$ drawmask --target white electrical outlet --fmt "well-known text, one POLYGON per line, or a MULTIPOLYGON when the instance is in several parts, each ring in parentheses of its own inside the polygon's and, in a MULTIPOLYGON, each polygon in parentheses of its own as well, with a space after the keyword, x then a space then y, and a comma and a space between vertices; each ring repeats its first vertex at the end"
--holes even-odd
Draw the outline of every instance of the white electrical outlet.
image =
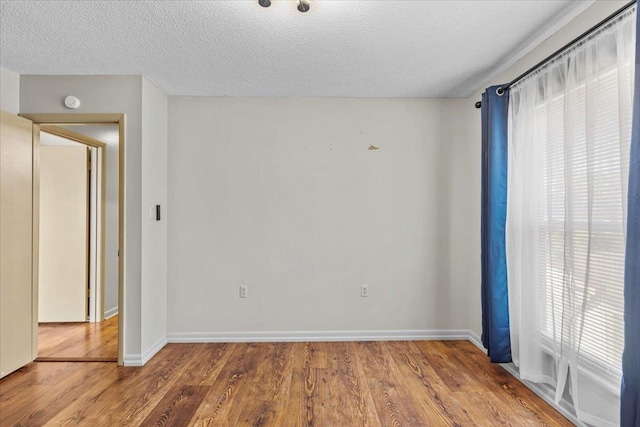
POLYGON ((248 294, 248 287, 245 285, 241 285, 239 291, 239 297, 242 298, 247 298, 248 294))
POLYGON ((368 285, 361 285, 361 297, 368 297, 369 295, 368 289, 368 285))

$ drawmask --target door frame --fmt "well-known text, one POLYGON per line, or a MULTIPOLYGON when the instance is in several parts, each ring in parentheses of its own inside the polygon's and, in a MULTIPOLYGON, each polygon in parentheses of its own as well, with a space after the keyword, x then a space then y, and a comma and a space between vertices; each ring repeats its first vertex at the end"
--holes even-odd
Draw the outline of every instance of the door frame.
MULTIPOLYGON (((33 264, 32 269, 33 285, 33 299, 32 310, 33 314, 32 353, 33 359, 37 358, 38 346, 38 289, 39 279, 38 274, 39 256, 39 199, 40 195, 39 180, 39 158, 40 132, 42 127, 49 128, 64 125, 96 125, 113 124, 118 126, 119 139, 118 148, 118 308, 118 354, 117 361, 118 365, 123 365, 124 359, 124 327, 125 323, 124 272, 124 253, 125 208, 124 201, 125 166, 125 114, 21 114, 21 116, 33 122, 33 144, 34 148, 33 163, 33 177, 34 181, 33 202, 33 264)), ((102 198, 107 197, 103 187, 102 198)), ((106 164, 103 164, 103 170, 106 174, 106 164)), ((106 178, 101 184, 106 187, 106 178)), ((107 161, 104 155, 103 162, 107 161)), ((106 255, 103 249, 102 256, 106 255)))
MULTIPOLYGON (((54 125, 40 125, 40 131, 79 143, 83 146, 97 150, 96 165, 97 186, 100 199, 95 212, 97 227, 94 237, 89 231, 91 245, 89 249, 90 257, 94 257, 96 264, 97 276, 90 279, 90 288, 93 292, 89 306, 89 322, 96 323, 104 320, 104 307, 106 280, 105 268, 106 264, 106 237, 105 233, 106 223, 106 179, 107 162, 106 149, 107 145, 103 142, 85 135, 54 125)), ((87 265, 87 275, 89 272, 89 265, 87 265)), ((88 200, 89 206, 92 201, 88 200)))

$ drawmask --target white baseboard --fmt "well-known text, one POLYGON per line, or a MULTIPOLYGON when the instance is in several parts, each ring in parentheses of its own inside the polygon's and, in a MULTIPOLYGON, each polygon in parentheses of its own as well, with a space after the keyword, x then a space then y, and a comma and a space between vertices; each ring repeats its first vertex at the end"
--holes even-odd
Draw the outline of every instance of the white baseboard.
POLYGON ((123 360, 123 366, 128 367, 138 367, 143 366, 141 354, 125 354, 123 360))
MULTIPOLYGON (((573 412, 573 406, 563 398, 558 405, 555 401, 555 391, 548 385, 534 383, 526 380, 522 380, 520 377, 518 368, 512 363, 505 364, 500 364, 503 368, 551 406, 559 412, 572 423, 580 427, 588 427, 578 420, 573 412)), ((469 331, 469 341, 474 344, 486 354, 488 352, 481 343, 481 339, 474 331, 469 331)))
POLYGON ((106 320, 118 314, 118 306, 117 306, 105 311, 104 318, 106 320))
POLYGON ((484 347, 481 341, 481 337, 479 336, 474 332, 470 330, 469 333, 468 340, 481 350, 483 353, 487 354, 487 350, 484 347))
POLYGON ((124 366, 143 366, 159 351, 168 343, 200 343, 223 342, 286 342, 351 341, 377 341, 410 340, 468 340, 471 332, 467 330, 388 330, 386 331, 306 331, 266 332, 262 331, 250 332, 219 332, 199 333, 195 332, 183 333, 170 333, 160 339, 142 354, 125 354, 123 362, 124 366))
POLYGON ((555 390, 550 386, 546 384, 540 384, 521 379, 520 377, 518 368, 512 363, 500 364, 503 368, 551 406, 559 412, 572 423, 579 427, 589 427, 578 420, 573 411, 573 405, 568 402, 564 398, 558 403, 555 402, 555 390))
MULTIPOLYGON (((558 405, 555 401, 555 391, 548 385, 534 383, 520 378, 518 368, 512 363, 500 364, 503 368, 551 406, 559 412, 575 425, 581 427, 587 427, 585 424, 579 421, 573 411, 573 406, 563 398, 558 405)), ((468 340, 475 345, 486 355, 487 351, 482 344, 481 339, 474 331, 468 331, 469 333, 468 340)))
POLYGON ((241 332, 175 332, 167 334, 167 342, 172 343, 200 343, 223 342, 292 342, 367 341, 419 340, 468 340, 470 331, 466 330, 383 330, 381 331, 291 331, 271 332, 263 331, 241 332))
POLYGON ((167 344, 167 340, 166 336, 163 336, 150 347, 141 354, 129 354, 124 356, 123 365, 130 367, 139 366, 143 366, 154 356, 167 344))

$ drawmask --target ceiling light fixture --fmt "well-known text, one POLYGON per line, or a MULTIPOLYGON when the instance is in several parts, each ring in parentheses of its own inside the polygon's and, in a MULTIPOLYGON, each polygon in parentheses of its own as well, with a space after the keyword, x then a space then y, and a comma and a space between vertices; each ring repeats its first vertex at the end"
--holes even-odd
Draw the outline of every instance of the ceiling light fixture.
POLYGON ((308 11, 310 8, 309 1, 307 0, 298 0, 298 5, 297 7, 298 11, 303 12, 303 13, 308 11))
MULTIPOLYGON (((297 0, 297 7, 298 11, 304 13, 310 10, 310 5, 309 0, 297 0)), ((265 8, 270 7, 271 5, 271 0, 258 0, 259 5, 265 8)))

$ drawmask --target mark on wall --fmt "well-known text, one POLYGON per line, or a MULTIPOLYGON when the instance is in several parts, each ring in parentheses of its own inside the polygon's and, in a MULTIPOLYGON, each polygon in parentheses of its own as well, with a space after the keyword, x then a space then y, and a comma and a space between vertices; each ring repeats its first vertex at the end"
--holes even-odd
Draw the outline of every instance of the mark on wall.
POLYGON ((371 144, 368 148, 369 151, 378 150, 379 148, 379 147, 372 145, 371 144))

